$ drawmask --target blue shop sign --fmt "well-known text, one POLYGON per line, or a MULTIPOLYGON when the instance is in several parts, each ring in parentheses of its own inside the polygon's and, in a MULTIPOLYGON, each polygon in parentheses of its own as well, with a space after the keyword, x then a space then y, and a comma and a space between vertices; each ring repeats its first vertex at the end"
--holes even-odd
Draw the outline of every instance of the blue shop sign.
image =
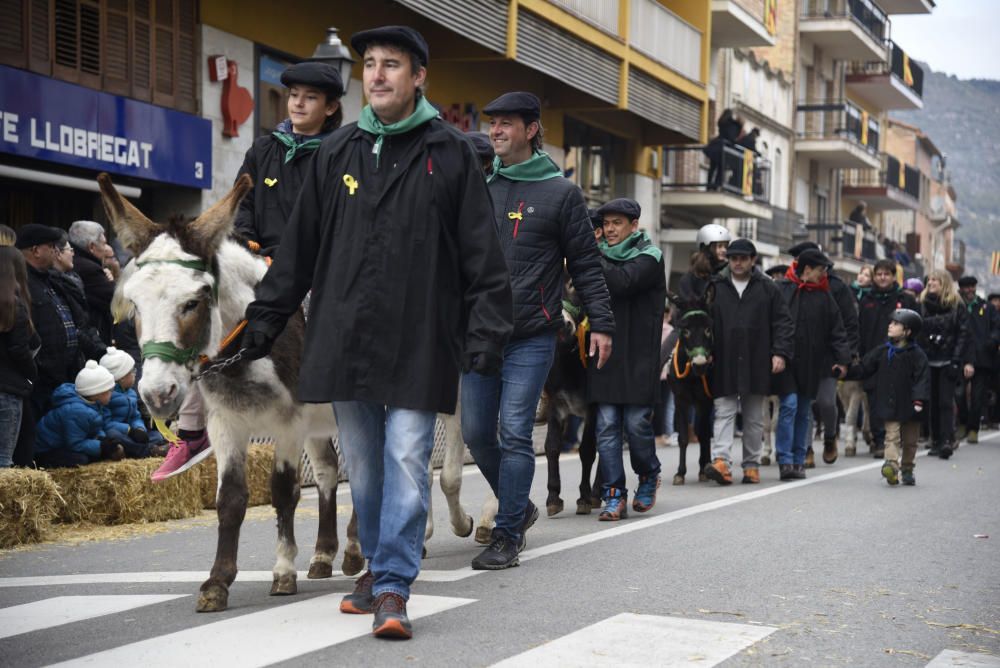
POLYGON ((212 186, 212 121, 192 115, 105 93, 5 66, 0 66, 0 152, 157 181, 206 189, 212 186))

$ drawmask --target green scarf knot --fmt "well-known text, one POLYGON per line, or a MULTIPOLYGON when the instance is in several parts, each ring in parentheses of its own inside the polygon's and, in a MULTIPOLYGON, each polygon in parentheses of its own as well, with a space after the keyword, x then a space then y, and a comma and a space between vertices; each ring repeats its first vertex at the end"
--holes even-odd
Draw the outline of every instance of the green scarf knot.
POLYGON ((293 136, 280 131, 275 131, 271 134, 287 147, 284 159, 285 164, 289 163, 294 157, 298 150, 309 151, 317 149, 322 142, 323 137, 312 137, 298 143, 293 136))
POLYGON ((540 151, 533 153, 532 157, 523 162, 504 167, 499 156, 494 158, 493 167, 493 172, 488 178, 489 183, 499 175, 514 181, 541 181, 563 176, 563 172, 547 153, 540 151))
POLYGON ((376 167, 379 166, 380 155, 384 137, 405 133, 439 116, 439 111, 421 94, 417 99, 413 113, 406 118, 391 124, 384 124, 376 115, 369 104, 362 109, 358 122, 358 128, 377 136, 372 151, 376 156, 376 167))
POLYGON ((655 246, 644 231, 636 231, 620 243, 610 247, 606 239, 602 238, 598 243, 599 250, 607 259, 619 262, 631 260, 643 254, 649 255, 658 263, 662 258, 662 251, 655 246))

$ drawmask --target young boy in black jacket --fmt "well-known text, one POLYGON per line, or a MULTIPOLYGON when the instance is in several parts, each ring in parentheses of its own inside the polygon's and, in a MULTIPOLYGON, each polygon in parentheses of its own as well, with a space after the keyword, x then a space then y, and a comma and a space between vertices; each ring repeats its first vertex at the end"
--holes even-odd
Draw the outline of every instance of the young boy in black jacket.
POLYGON ((885 421, 886 430, 885 447, 885 462, 882 468, 882 474, 890 485, 898 485, 901 469, 903 485, 915 485, 914 465, 920 428, 920 414, 929 399, 929 370, 927 357, 921 348, 912 342, 921 329, 922 320, 919 314, 909 309, 897 309, 892 314, 888 328, 888 341, 870 350, 858 365, 852 367, 849 378, 866 378, 874 376, 876 381, 875 404, 872 408, 873 413, 885 421), (900 445, 902 441, 902 465, 900 468, 900 445))

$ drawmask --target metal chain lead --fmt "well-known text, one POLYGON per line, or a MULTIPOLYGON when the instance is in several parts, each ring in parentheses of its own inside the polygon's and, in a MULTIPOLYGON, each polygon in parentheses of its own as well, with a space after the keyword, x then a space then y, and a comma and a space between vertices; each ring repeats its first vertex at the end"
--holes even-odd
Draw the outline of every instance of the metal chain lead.
POLYGON ((193 376, 193 381, 197 381, 208 375, 218 374, 234 364, 242 360, 242 356, 246 349, 242 348, 232 356, 212 363, 193 376))

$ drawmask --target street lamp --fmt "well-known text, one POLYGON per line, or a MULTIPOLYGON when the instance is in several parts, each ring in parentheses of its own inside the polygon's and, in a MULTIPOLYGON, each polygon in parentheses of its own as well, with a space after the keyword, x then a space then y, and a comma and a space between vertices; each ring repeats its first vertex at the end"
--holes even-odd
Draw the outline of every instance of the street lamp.
POLYGON ((316 46, 310 60, 325 62, 337 68, 341 76, 345 96, 347 93, 351 78, 351 71, 354 60, 351 56, 350 52, 340 39, 336 28, 332 27, 327 29, 326 40, 316 46))

